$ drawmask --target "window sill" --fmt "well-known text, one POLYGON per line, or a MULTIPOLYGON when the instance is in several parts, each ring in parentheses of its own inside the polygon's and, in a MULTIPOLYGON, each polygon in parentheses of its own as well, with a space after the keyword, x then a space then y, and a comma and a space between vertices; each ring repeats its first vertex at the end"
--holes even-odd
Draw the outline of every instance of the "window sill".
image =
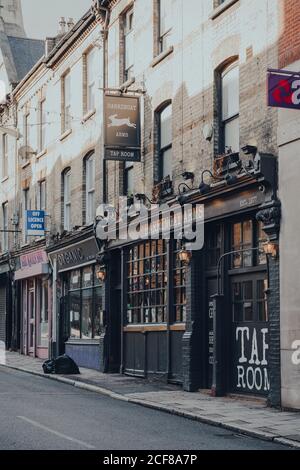
POLYGON ((47 153, 47 149, 45 149, 43 150, 36 155, 36 159, 40 159, 42 157, 47 153))
POLYGON ((121 84, 120 88, 122 91, 127 89, 135 83, 135 77, 132 77, 132 78, 128 80, 121 84))
POLYGON ((226 1, 214 9, 213 13, 210 15, 210 19, 212 19, 212 20, 218 17, 219 16, 233 5, 238 2, 240 1, 238 0, 226 0, 226 1))
POLYGON ((167 57, 174 52, 174 48, 175 47, 171 46, 165 51, 164 51, 158 55, 158 56, 154 58, 151 64, 152 69, 153 68, 167 57))
POLYGON ((72 129, 70 129, 66 130, 60 137, 59 140, 62 141, 66 139, 72 132, 72 129))
POLYGON ((9 176, 6 176, 1 179, 1 183, 3 183, 9 179, 9 176))
POLYGON ((99 339, 70 339, 64 344, 73 345, 99 345, 99 339))
POLYGON ((87 121, 93 116, 96 114, 96 110, 94 107, 94 109, 87 112, 83 117, 81 123, 83 124, 87 121))
POLYGON ((30 164, 30 161, 26 161, 28 162, 22 164, 21 167, 23 169, 27 168, 30 164))

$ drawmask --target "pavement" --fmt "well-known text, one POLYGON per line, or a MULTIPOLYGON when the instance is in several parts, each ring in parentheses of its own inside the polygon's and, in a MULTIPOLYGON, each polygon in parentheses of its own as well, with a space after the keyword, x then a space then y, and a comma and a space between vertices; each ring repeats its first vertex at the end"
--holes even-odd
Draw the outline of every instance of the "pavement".
POLYGON ((165 412, 222 428, 233 432, 300 449, 300 412, 282 411, 267 407, 264 401, 260 400, 236 397, 215 398, 204 392, 191 393, 185 392, 179 387, 174 385, 116 374, 103 374, 94 370, 80 368, 81 374, 76 376, 52 375, 44 375, 42 368, 43 361, 11 352, 6 352, 5 359, 0 364, 8 368, 32 374, 50 380, 58 381, 75 387, 129 403, 165 412))
MULTIPOLYGON (((126 451, 147 450, 147 455, 151 455, 151 450, 160 455, 170 451, 170 455, 187 450, 290 450, 287 446, 250 437, 181 417, 129 403, 53 380, 45 380, 44 378, 0 366, 0 450, 99 450, 106 451, 102 457, 114 456, 116 451, 126 451)), ((103 460, 99 454, 96 461, 101 464, 103 460)), ((74 463, 78 464, 78 456, 75 452, 74 463)), ((145 465, 142 458, 139 463, 145 465)), ((51 458, 49 452, 47 458, 51 458)))

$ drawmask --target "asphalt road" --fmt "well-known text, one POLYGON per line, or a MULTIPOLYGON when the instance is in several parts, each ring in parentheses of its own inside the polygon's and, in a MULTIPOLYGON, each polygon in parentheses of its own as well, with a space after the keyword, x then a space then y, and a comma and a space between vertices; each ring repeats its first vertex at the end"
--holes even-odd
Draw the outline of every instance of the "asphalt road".
POLYGON ((243 450, 285 449, 282 446, 235 434, 231 432, 176 416, 145 408, 79 389, 57 382, 0 367, 0 450, 144 450, 205 450, 228 449, 243 450))

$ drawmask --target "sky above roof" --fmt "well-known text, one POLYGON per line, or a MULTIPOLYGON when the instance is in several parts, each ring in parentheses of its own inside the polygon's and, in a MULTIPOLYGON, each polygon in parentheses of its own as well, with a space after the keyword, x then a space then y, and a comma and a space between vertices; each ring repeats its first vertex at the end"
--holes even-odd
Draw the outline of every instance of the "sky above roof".
POLYGON ((58 23, 61 16, 74 18, 75 22, 89 9, 92 4, 92 0, 52 0, 48 2, 45 0, 21 0, 22 6, 25 29, 28 37, 40 39, 44 39, 48 36, 53 36, 57 34, 59 26, 58 23))

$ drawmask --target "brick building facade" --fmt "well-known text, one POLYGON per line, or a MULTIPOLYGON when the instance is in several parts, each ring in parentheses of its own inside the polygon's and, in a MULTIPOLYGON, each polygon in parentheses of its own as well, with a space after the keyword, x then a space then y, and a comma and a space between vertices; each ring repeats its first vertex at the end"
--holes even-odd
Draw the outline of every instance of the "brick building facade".
MULTIPOLYGON (((27 312, 32 290, 40 295, 21 270, 27 256, 41 251, 48 254, 48 272, 39 272, 42 280, 49 283, 48 345, 52 354, 66 351, 80 364, 110 372, 118 371, 141 376, 152 374, 183 384, 184 389, 212 388, 214 394, 247 393, 265 396, 271 405, 299 408, 299 398, 296 391, 300 372, 288 364, 292 351, 287 331, 297 320, 279 300, 279 271, 287 278, 288 263, 298 264, 285 250, 295 242, 288 220, 284 218, 281 240, 281 268, 278 257, 262 252, 266 242, 278 243, 281 200, 288 215, 292 198, 284 187, 291 177, 288 163, 283 167, 280 154, 279 195, 277 189, 277 156, 287 148, 286 118, 294 121, 287 131, 293 132, 295 119, 266 106, 266 69, 298 65, 297 39, 298 31, 293 1, 248 0, 135 0, 93 1, 92 8, 77 24, 47 43, 45 56, 16 87, 2 117, 2 127, 12 121, 20 131, 16 150, 10 149, 16 168, 10 214, 19 213, 18 228, 22 228, 25 199, 28 208, 41 209, 41 194, 44 190, 48 232, 44 240, 26 240, 24 233, 10 238, 10 255, 15 261, 15 292, 23 292, 27 312), (183 241, 95 243, 93 223, 98 205, 104 202, 116 207, 120 196, 126 196, 130 202, 137 193, 145 201, 164 202, 174 207, 178 202, 205 205, 205 241, 203 249, 194 251, 187 267, 178 254, 187 254, 183 241), (103 92, 141 97, 141 163, 103 161, 103 92), (289 373, 281 372, 281 360, 289 373)), ((19 305, 15 320, 23 339, 15 344, 25 353, 35 354, 36 331, 27 329, 32 319, 19 305), (33 345, 28 349, 28 330, 33 336, 33 345)), ((282 282, 281 299, 288 299, 290 286, 282 282)))

